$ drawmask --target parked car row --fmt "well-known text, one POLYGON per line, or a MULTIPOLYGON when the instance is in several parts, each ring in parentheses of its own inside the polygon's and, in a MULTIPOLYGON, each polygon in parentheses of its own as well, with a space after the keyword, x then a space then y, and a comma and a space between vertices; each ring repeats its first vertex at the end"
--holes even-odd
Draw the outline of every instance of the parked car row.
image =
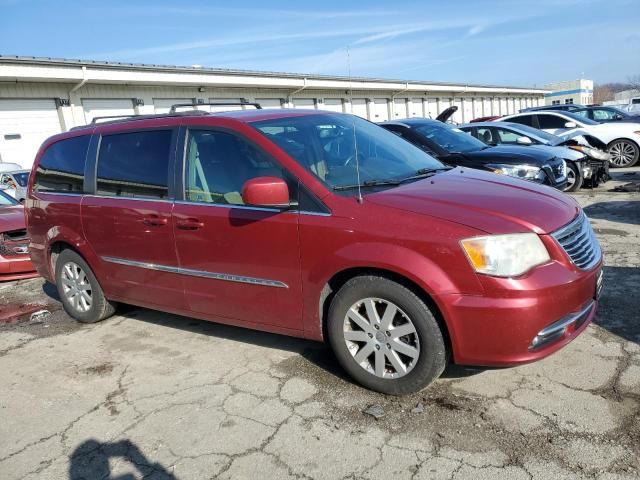
POLYGON ((212 113, 197 111, 140 117, 96 124, 50 137, 39 150, 28 185, 26 205, 31 257, 39 274, 56 285, 65 311, 81 322, 96 322, 113 314, 119 302, 250 328, 329 342, 343 369, 365 387, 391 395, 418 391, 438 377, 449 361, 463 365, 507 366, 543 359, 576 338, 594 318, 602 285, 602 254, 588 219, 575 200, 550 186, 561 187, 566 180, 565 161, 552 150, 520 145, 486 145, 473 136, 439 122, 417 119, 386 123, 382 128, 357 116, 314 110, 246 110, 212 113), (503 171, 498 175, 471 167, 503 171))
POLYGON ((590 146, 602 150, 606 150, 610 155, 609 161, 612 167, 629 167, 637 164, 640 159, 640 115, 628 113, 615 107, 597 105, 587 106, 567 104, 526 108, 516 114, 499 117, 494 116, 475 119, 469 123, 489 122, 487 121, 517 123, 559 136, 572 135, 577 132, 583 137, 585 146, 590 146))

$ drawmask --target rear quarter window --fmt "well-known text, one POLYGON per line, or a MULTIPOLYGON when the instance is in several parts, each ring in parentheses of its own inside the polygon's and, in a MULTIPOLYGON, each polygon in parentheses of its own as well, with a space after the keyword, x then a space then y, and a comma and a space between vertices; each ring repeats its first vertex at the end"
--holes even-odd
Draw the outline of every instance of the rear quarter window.
POLYGON ((45 151, 35 172, 34 191, 43 192, 76 193, 82 193, 83 191, 85 165, 90 136, 86 135, 62 140, 53 144, 45 151))

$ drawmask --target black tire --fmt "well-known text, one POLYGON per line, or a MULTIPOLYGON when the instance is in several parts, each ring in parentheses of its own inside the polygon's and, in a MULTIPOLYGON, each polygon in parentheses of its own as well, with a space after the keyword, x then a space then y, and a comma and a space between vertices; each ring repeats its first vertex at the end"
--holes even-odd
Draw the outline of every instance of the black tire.
POLYGON ((90 267, 80 255, 74 251, 69 249, 65 249, 57 256, 55 267, 55 277, 58 293, 65 311, 73 318, 83 323, 94 323, 104 319, 112 315, 115 311, 115 304, 106 299, 100 286, 90 267), (91 303, 87 310, 81 311, 78 306, 74 306, 69 298, 64 286, 63 273, 65 266, 71 266, 73 263, 83 271, 90 286, 90 291, 91 303))
POLYGON ((640 157, 640 149, 637 144, 630 140, 624 139, 616 139, 607 145, 607 151, 611 154, 610 167, 617 168, 632 167, 637 163, 640 157), (625 159, 625 155, 621 154, 626 151, 629 155, 629 159, 625 159))
POLYGON ((333 299, 328 312, 327 327, 329 341, 340 364, 355 381, 369 389, 386 394, 399 395, 416 392, 424 388, 440 376, 446 366, 448 358, 445 342, 442 332, 429 307, 411 290, 387 278, 379 276, 360 276, 352 279, 342 286, 333 299), (351 306, 366 298, 376 298, 393 303, 409 317, 419 341, 420 352, 411 370, 398 378, 382 378, 366 370, 357 363, 345 342, 344 333, 345 318, 351 306))
POLYGON ((582 187, 584 180, 581 170, 576 163, 571 161, 566 161, 567 169, 567 186, 562 190, 565 192, 573 192, 578 190, 582 187), (573 183, 569 184, 570 174, 573 179, 573 183))

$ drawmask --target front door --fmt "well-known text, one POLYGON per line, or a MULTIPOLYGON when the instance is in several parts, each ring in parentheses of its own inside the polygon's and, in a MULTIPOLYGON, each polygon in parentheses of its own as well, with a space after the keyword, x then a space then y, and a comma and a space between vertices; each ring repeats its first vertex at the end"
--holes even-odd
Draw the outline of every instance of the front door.
POLYGON ((277 326, 292 330, 302 330, 301 309, 302 297, 297 212, 271 208, 258 208, 245 205, 241 197, 242 186, 248 179, 261 176, 286 177, 281 168, 260 149, 242 137, 227 131, 204 129, 187 131, 184 171, 184 200, 174 204, 173 219, 179 261, 185 284, 185 293, 188 306, 193 311, 246 324, 277 326))
POLYGON ((160 129, 102 135, 98 154, 96 191, 94 195, 85 195, 82 204, 83 228, 90 245, 100 259, 103 272, 101 280, 107 294, 132 303, 152 307, 156 306, 172 309, 184 309, 184 294, 181 276, 173 271, 178 267, 171 218, 173 204, 168 180, 170 171, 173 167, 173 153, 178 130, 160 129))

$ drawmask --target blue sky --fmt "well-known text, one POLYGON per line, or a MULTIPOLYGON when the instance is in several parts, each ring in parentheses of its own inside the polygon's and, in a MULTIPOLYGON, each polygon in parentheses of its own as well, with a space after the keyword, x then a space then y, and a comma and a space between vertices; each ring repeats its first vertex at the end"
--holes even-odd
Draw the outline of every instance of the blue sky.
POLYGON ((477 1, 457 0, 333 1, 194 1, 62 1, 0 0, 0 53, 158 64, 184 65, 322 74, 347 75, 347 47, 350 53, 352 75, 370 77, 530 86, 581 77, 593 79, 597 82, 622 81, 640 73, 640 0, 493 0, 477 1))

